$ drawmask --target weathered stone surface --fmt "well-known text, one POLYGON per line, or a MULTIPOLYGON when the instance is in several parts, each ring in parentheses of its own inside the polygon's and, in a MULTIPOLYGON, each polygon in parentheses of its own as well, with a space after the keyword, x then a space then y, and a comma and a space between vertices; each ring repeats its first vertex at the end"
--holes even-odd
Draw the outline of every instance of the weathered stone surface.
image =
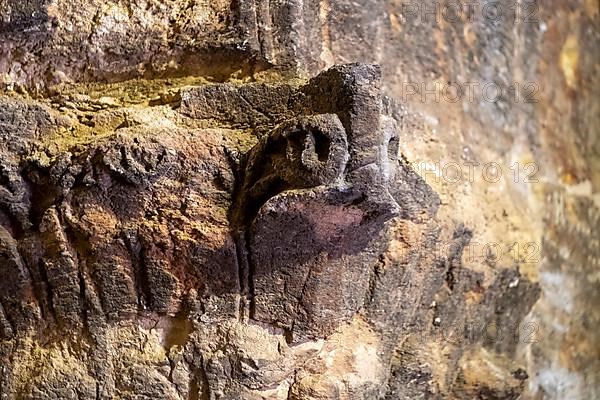
POLYGON ((404 331, 399 326, 414 323, 429 329, 418 311, 432 300, 454 261, 427 253, 443 240, 434 214, 439 202, 429 187, 398 158, 398 132, 393 117, 382 114, 377 67, 350 65, 334 69, 302 86, 237 86, 226 84, 179 91, 180 102, 154 108, 118 107, 96 112, 84 125, 78 117, 19 100, 9 100, 5 119, 14 119, 27 106, 30 120, 62 121, 29 128, 3 143, 3 152, 15 168, 9 179, 18 207, 3 207, 7 225, 5 232, 6 282, 23 282, 3 291, 2 326, 7 345, 4 393, 35 396, 125 398, 132 396, 178 398, 197 395, 230 398, 242 395, 251 398, 267 391, 275 397, 328 398, 346 384, 349 396, 383 396, 393 349, 404 331), (336 372, 329 370, 328 351, 337 352, 338 335, 366 335, 367 343, 358 341, 348 360, 335 356, 336 372), (63 376, 68 365, 46 365, 61 347, 72 365, 89 360, 91 366, 69 378, 63 376), (270 93, 284 93, 287 108, 252 112, 270 93), (29 381, 26 370, 31 363, 47 369, 57 378, 29 381), (405 250, 380 258, 388 243, 386 237, 400 237, 405 250), (222 111, 223 106, 251 108, 238 123, 222 111), (350 95, 329 107, 322 99, 331 90, 350 95), (75 130, 81 130, 78 144, 68 140, 75 130), (367 365, 380 372, 360 376, 367 365), (255 345, 273 353, 261 357, 255 345), (32 357, 35 346, 43 346, 44 352, 32 357), (413 290, 401 289, 411 281, 413 290))
POLYGON ((15 206, 3 208, 4 281, 12 284, 2 291, 2 324, 7 366, 3 376, 5 395, 119 398, 139 397, 186 398, 192 395, 230 398, 259 396, 263 391, 294 398, 328 398, 346 384, 348 396, 383 396, 392 353, 406 323, 424 324, 417 314, 442 285, 452 263, 443 257, 432 259, 427 251, 443 241, 435 215, 439 203, 433 191, 398 156, 399 134, 392 116, 384 114, 377 67, 357 64, 337 67, 300 86, 239 86, 224 84, 180 90, 173 104, 148 108, 118 106, 95 112, 83 122, 77 115, 56 111, 40 103, 6 99, 5 120, 15 120, 28 108, 27 119, 34 121, 3 141, 2 152, 14 167, 3 188, 15 206), (366 335, 347 356, 335 355, 336 372, 330 370, 327 352, 337 352, 339 335, 366 335), (69 378, 65 375, 68 365, 46 364, 63 348, 69 364, 85 369, 69 378), (49 369, 57 378, 30 381, 26 372, 30 364, 49 369), (390 260, 380 257, 398 231, 407 253, 390 253, 390 260), (286 108, 264 106, 270 94, 286 97, 286 108), (248 109, 237 122, 224 110, 248 109), (421 280, 421 284, 405 292, 401 285, 421 280), (325 101, 329 92, 340 93, 337 101, 325 101), (367 365, 377 371, 361 376, 367 365), (37 345, 45 350, 33 357, 37 345))
POLYGON ((598 392, 598 264, 598 101, 597 1, 502 4, 501 15, 489 15, 490 3, 472 4, 454 20, 447 5, 436 2, 368 1, 123 1, 117 2, 54 0, 39 2, 5 0, 0 7, 0 397, 30 399, 396 399, 437 398, 532 399, 595 398, 598 392), (494 83, 503 93, 492 102, 481 95, 449 102, 432 84, 494 83), (496 161, 504 174, 497 180, 485 179, 480 166, 496 161), (513 97, 509 89, 534 83, 533 100, 513 97), (448 162, 464 168, 458 179, 448 179, 448 162))

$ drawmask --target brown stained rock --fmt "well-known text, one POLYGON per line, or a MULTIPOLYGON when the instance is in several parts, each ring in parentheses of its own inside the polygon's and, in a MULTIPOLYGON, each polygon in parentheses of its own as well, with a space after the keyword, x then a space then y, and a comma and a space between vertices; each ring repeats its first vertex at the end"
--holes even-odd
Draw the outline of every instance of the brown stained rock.
MULTIPOLYGON (((3 249, 5 282, 21 282, 3 292, 0 318, 3 338, 18 347, 3 349, 14 373, 3 373, 3 393, 29 396, 88 397, 87 389, 70 389, 78 382, 96 380, 97 398, 127 398, 131 395, 162 398, 256 396, 264 392, 287 397, 304 362, 323 351, 335 352, 335 333, 360 320, 357 330, 366 329, 377 347, 367 350, 358 373, 374 361, 381 372, 357 382, 343 368, 334 376, 353 385, 352 393, 382 392, 387 361, 385 354, 393 339, 381 340, 386 321, 375 331, 359 314, 369 304, 375 308, 373 272, 385 243, 383 234, 390 219, 401 213, 415 218, 416 223, 435 215, 435 195, 416 175, 407 181, 408 166, 398 163, 395 124, 381 113, 377 67, 348 64, 299 86, 219 84, 181 90, 179 102, 142 111, 138 106, 101 110, 81 123, 82 104, 59 125, 55 109, 8 99, 3 119, 23 118, 35 135, 22 131, 12 137, 3 136, 2 152, 10 162, 5 164, 3 249), (69 363, 89 359, 88 371, 69 378, 38 379, 27 385, 24 375, 29 364, 60 377, 64 366, 45 364, 62 345, 70 355, 69 363), (397 187, 404 185, 429 194, 425 198, 404 202, 397 187), (318 85, 341 93, 333 107, 325 106, 318 85), (27 354, 37 346, 45 348, 40 355, 9 359, 17 350, 27 354), (49 123, 35 125, 45 114, 49 123), (20 115, 24 107, 35 111, 20 115), (375 132, 366 129, 374 122, 375 132)), ((306 390, 306 378, 301 378, 299 393, 306 390)))
POLYGON ((304 70, 308 65, 315 72, 319 65, 317 48, 312 45, 320 40, 318 2, 305 3, 218 0, 207 2, 189 2, 178 0, 160 1, 156 0, 142 1, 129 0, 122 2, 52 0, 37 2, 22 2, 9 0, 0 5, 0 83, 7 88, 42 93, 74 82, 112 82, 141 77, 146 78, 205 76, 221 81, 233 78, 245 78, 273 66, 286 73, 290 70, 304 70))
POLYGON ((38 2, 5 0, 0 7, 0 395, 8 399, 434 399, 593 398, 597 390, 597 298, 597 153, 597 49, 593 46, 599 12, 593 1, 524 5, 517 20, 506 13, 492 21, 478 3, 469 15, 450 21, 439 2, 297 1, 98 1, 50 0, 38 2), (499 182, 440 179, 439 161, 534 163, 534 179, 525 183, 507 170, 499 182), (504 93, 495 101, 423 101, 420 94, 406 96, 406 84, 457 83, 495 83, 504 93), (538 83, 535 101, 515 101, 507 90, 521 82, 538 83), (504 251, 500 257, 475 252, 487 243, 504 251), (533 245, 534 253, 518 253, 522 245, 533 245), (434 164, 433 172, 419 167, 434 164))
MULTIPOLYGON (((99 111, 84 125, 77 114, 67 114, 62 122, 28 127, 17 135, 17 146, 5 140, 1 151, 7 155, 6 190, 5 227, 6 280, 22 282, 15 289, 5 290, 0 315, 3 338, 17 347, 2 347, 13 373, 3 372, 4 393, 88 398, 87 388, 71 389, 77 382, 96 382, 95 397, 224 398, 327 398, 342 396, 372 398, 384 396, 395 349, 407 334, 422 332, 422 342, 437 340, 429 305, 448 284, 454 293, 438 308, 448 332, 464 329, 464 315, 485 322, 503 303, 502 287, 490 287, 483 302, 469 307, 463 299, 479 276, 462 267, 460 255, 472 236, 461 226, 448 238, 435 216, 440 203, 434 191, 402 160, 395 106, 381 98, 378 67, 354 64, 336 67, 301 85, 247 85, 216 84, 181 90, 178 102, 155 107, 125 106, 99 111), (89 360, 88 369, 69 378, 22 380, 29 364, 60 377, 70 366, 47 363, 61 347, 69 354, 70 365, 89 360), (453 250, 447 254, 437 254, 434 249, 447 241, 453 250), (339 343, 357 339, 342 351, 339 343), (45 350, 32 355, 38 345, 45 350)), ((462 375, 454 373, 468 347, 485 339, 480 331, 467 339, 456 341, 444 375, 437 375, 448 394, 462 375)), ((25 106, 55 122, 57 111, 10 99, 5 119, 14 119, 25 106)), ((532 304, 528 300, 520 313, 509 318, 511 327, 519 323, 532 304)), ((532 291, 523 290, 506 299, 526 298, 532 291)))
POLYGON ((230 75, 240 68, 251 68, 255 51, 250 42, 253 27, 247 27, 245 10, 241 6, 231 10, 232 1, 215 1, 208 3, 189 4, 183 1, 161 1, 110 3, 99 1, 72 2, 59 0, 38 2, 4 2, 1 9, 0 34, 3 38, 1 75, 5 85, 44 90, 49 86, 73 82, 107 80, 111 81, 144 76, 208 74, 230 75))

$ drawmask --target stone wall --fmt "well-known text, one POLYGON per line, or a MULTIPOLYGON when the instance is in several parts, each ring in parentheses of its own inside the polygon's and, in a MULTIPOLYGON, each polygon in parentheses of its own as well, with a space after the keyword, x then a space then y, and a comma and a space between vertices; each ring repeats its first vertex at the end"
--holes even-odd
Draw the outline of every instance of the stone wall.
POLYGON ((413 399, 593 399, 599 392, 600 356, 598 300, 600 179, 598 5, 595 1, 449 3, 430 1, 152 1, 6 0, 0 4, 0 393, 2 399, 413 399))

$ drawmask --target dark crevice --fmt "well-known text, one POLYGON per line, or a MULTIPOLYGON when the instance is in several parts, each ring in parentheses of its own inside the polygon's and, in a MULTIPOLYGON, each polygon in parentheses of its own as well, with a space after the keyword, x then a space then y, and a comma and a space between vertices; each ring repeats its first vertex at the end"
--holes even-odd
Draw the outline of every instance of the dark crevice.
POLYGON ((70 253, 75 255, 75 262, 77 266, 77 272, 79 284, 79 290, 80 314, 85 328, 89 330, 88 309, 86 306, 86 300, 88 296, 85 277, 87 272, 84 270, 84 266, 80 260, 85 260, 89 255, 89 245, 86 240, 83 244, 80 238, 78 241, 78 235, 69 224, 60 222, 70 249, 70 253))
POLYGON ((134 282, 136 293, 138 311, 143 311, 147 309, 149 303, 147 290, 148 286, 148 282, 144 260, 142 253, 142 247, 135 233, 123 232, 122 235, 123 240, 127 248, 131 263, 134 275, 134 282))
POLYGON ((381 278, 380 275, 385 265, 385 257, 382 253, 376 262, 373 266, 369 278, 368 287, 367 292, 365 296, 365 300, 363 302, 363 307, 369 306, 373 301, 374 296, 377 283, 381 278))
POLYGON ((325 136, 322 132, 316 130, 311 132, 314 139, 315 151, 320 162, 326 162, 329 156, 330 150, 330 139, 325 136))
POLYGON ((57 321, 57 315, 54 308, 52 287, 51 286, 48 279, 44 261, 40 260, 39 265, 40 278, 40 282, 41 288, 44 292, 46 301, 44 302, 47 307, 47 313, 44 314, 46 318, 50 317, 50 320, 46 322, 57 321))
MULTIPOLYGON (((248 306, 249 287, 251 278, 250 277, 249 258, 246 234, 244 231, 236 232, 234 240, 236 251, 236 260, 238 267, 238 274, 240 293, 239 318, 242 322, 245 318, 250 316, 246 315, 248 306)), ((250 314, 249 310, 247 314, 250 314)))
POLYGON ((457 278, 458 280, 457 272, 462 266, 461 258, 465 248, 469 243, 474 233, 462 223, 453 231, 453 242, 450 247, 450 251, 447 260, 447 267, 445 279, 446 285, 451 291, 454 290, 456 283, 457 278))
POLYGON ((86 329, 90 330, 88 319, 88 314, 86 304, 87 293, 86 292, 86 285, 84 275, 81 268, 79 262, 77 262, 78 266, 78 272, 79 290, 80 310, 81 316, 83 320, 83 325, 86 329))
POLYGON ((31 206, 30 211, 30 220, 33 226, 34 230, 37 230, 45 213, 56 201, 59 195, 58 191, 54 185, 47 183, 51 181, 49 176, 46 176, 39 180, 43 182, 30 182, 30 202, 31 206))
POLYGON ((251 279, 249 267, 249 250, 246 235, 246 227, 239 223, 245 219, 239 214, 244 211, 240 209, 241 199, 245 177, 244 171, 247 160, 246 157, 239 158, 229 152, 226 152, 229 165, 233 172, 234 180, 234 184, 232 196, 234 200, 228 214, 228 218, 230 225, 235 247, 238 278, 238 282, 240 293, 239 316, 240 321, 243 321, 246 316, 248 305, 248 293, 249 283, 251 279))
POLYGON ((156 297, 153 293, 152 286, 150 280, 149 271, 146 253, 147 253, 146 247, 142 244, 140 248, 139 265, 139 274, 138 276, 140 280, 141 293, 137 297, 142 300, 142 310, 145 310, 144 306, 145 307, 154 309, 158 303, 156 297))
POLYGON ((253 262, 251 255, 250 240, 250 236, 247 232, 245 240, 247 257, 248 273, 248 280, 247 278, 248 286, 249 308, 249 318, 254 320, 256 306, 255 301, 255 290, 254 281, 256 274, 256 268, 253 262))
POLYGON ((16 215, 12 211, 9 203, 7 208, 2 206, 6 205, 2 203, 0 199, 0 225, 2 225, 2 221, 6 221, 7 227, 11 235, 18 241, 24 237, 26 233, 22 223, 16 215), (3 208, 7 211, 3 213, 3 208))
POLYGON ((282 327, 284 339, 289 346, 293 341, 293 333, 292 329, 282 327))
POLYGON ((11 182, 6 172, 6 167, 0 165, 0 186, 9 187, 11 182))
MULTIPOLYGON (((4 332, 4 337, 8 339, 12 337, 16 332, 15 327, 6 311, 7 309, 4 303, 0 297, 0 313, 4 318, 8 326, 7 328, 8 332, 4 332)), ((2 328, 3 332, 5 330, 2 326, 2 328)), ((0 336, 1 339, 3 337, 1 336, 0 336)))

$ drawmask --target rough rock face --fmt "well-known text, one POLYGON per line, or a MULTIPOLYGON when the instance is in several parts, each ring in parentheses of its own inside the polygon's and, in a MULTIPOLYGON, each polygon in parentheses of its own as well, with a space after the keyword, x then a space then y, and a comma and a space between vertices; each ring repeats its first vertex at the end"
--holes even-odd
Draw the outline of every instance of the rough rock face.
MULTIPOLYGON (((427 333, 433 328, 428 308, 445 284, 462 294, 480 284, 477 274, 460 271, 460 253, 472 234, 466 227, 456 226, 453 236, 445 239, 435 215, 440 202, 436 194, 399 156, 399 132, 391 104, 385 104, 379 90, 380 72, 377 66, 351 64, 332 68, 301 85, 217 84, 181 89, 170 104, 151 107, 105 107, 83 123, 69 113, 59 113, 43 104, 5 98, 3 110, 2 284, 0 321, 4 362, 2 394, 32 398, 283 398, 384 397, 395 346, 405 330, 427 333), (446 239, 454 249, 449 255, 439 254, 432 250, 446 239)), ((508 297, 502 292, 512 273, 485 294, 487 299, 473 312, 480 324, 492 317, 503 302, 522 301, 521 310, 506 321, 513 328, 530 308, 537 293, 526 285, 508 297)), ((468 313, 464 299, 452 297, 440 314, 468 313)), ((90 102, 85 97, 71 113, 78 114, 90 102)), ((461 344, 451 366, 467 348, 461 344)))
POLYGON ((0 396, 9 399, 588 399, 598 395, 598 238, 598 159, 597 67, 598 5, 594 2, 519 5, 519 19, 490 17, 484 3, 452 20, 438 2, 302 1, 7 1, 0 2, 0 396), (407 90, 438 82, 492 81, 503 90, 528 79, 539 84, 535 102, 512 102, 504 90, 497 100, 438 101, 407 90), (499 179, 486 168, 491 161, 504 168, 499 179), (447 174, 452 163, 465 171, 457 177, 447 174))
MULTIPOLYGON (((4 343, 3 394, 33 398, 125 398, 145 395, 151 398, 252 397, 273 388, 305 398, 313 388, 311 373, 298 363, 317 362, 326 339, 350 329, 369 338, 369 349, 349 349, 350 353, 364 351, 366 359, 347 361, 356 368, 380 370, 357 380, 341 377, 316 386, 326 395, 347 379, 354 395, 382 394, 396 337, 394 306, 387 301, 388 289, 377 282, 385 242, 382 235, 393 218, 415 227, 406 236, 427 246, 436 242, 434 216, 439 200, 423 180, 398 160, 398 134, 393 118, 383 114, 377 66, 351 65, 334 68, 301 86, 249 84, 240 86, 220 84, 181 90, 177 102, 154 109, 116 108, 99 111, 89 123, 95 129, 103 126, 109 131, 101 137, 81 136, 82 144, 71 145, 67 139, 81 124, 41 105, 33 106, 20 100, 4 100, 3 174, 1 327, 4 343), (136 341, 135 333, 152 336, 156 360, 125 360, 120 345, 136 341), (70 365, 53 365, 44 352, 36 357, 37 345, 46 351, 63 348, 70 365), (265 354, 256 354, 254 346, 264 347, 265 354), (155 383, 144 388, 146 378, 155 383), (340 97, 324 96, 331 91, 340 97)), ((398 277, 386 279, 384 284, 396 286, 398 277)), ((143 345, 136 356, 149 357, 143 345)), ((417 268, 418 258, 407 262, 417 268)), ((415 258, 422 250, 414 245, 415 258)))

